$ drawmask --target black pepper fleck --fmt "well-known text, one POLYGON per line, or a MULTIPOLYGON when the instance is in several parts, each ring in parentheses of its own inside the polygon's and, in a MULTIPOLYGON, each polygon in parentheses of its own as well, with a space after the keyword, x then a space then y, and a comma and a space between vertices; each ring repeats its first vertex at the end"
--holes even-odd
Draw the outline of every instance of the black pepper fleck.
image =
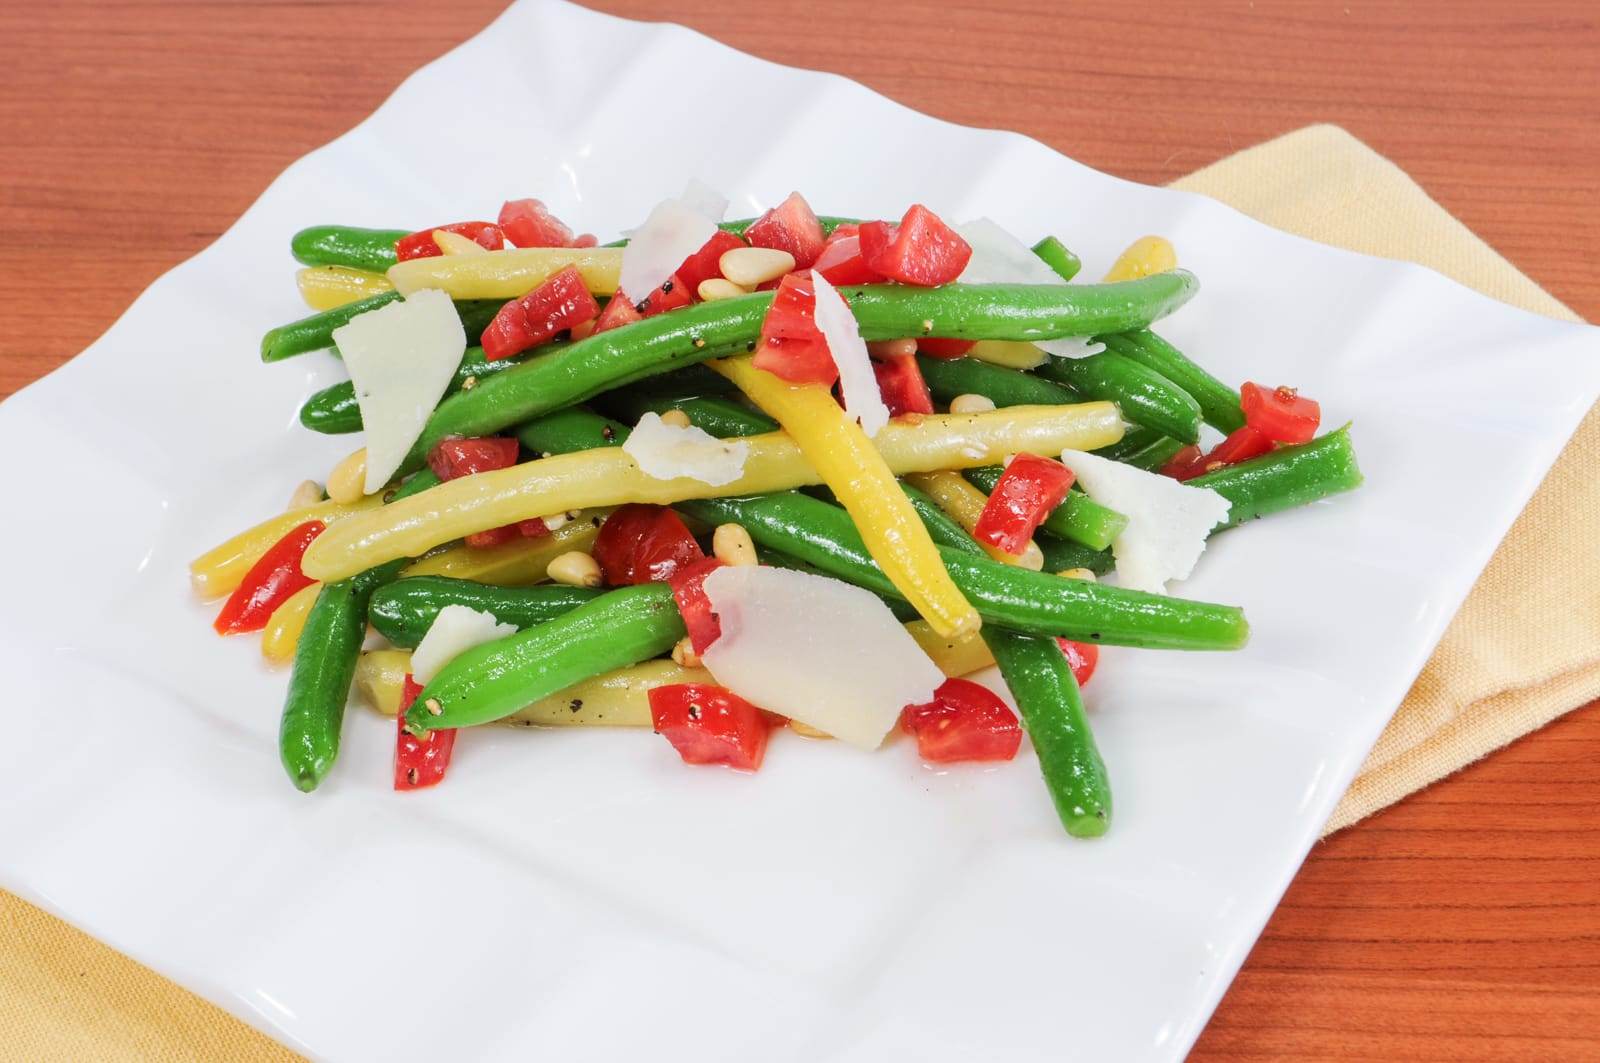
POLYGON ((574 713, 576 713, 580 711, 583 705, 582 699, 578 698, 573 698, 569 703, 569 710, 574 713))

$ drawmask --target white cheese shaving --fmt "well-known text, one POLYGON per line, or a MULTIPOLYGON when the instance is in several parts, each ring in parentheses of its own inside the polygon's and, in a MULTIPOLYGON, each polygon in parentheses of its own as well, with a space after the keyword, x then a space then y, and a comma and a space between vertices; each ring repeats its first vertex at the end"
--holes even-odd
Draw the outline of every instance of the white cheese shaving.
POLYGON ((875 749, 896 723, 905 705, 928 703, 945 678, 879 598, 864 589, 819 575, 764 566, 723 566, 704 580, 704 589, 720 622, 721 634, 701 657, 717 681, 754 704, 792 718, 865 750, 875 749))
POLYGON ((441 609, 413 653, 411 660, 411 674, 418 683, 426 685, 452 660, 467 650, 518 633, 517 625, 499 622, 492 614, 461 605, 448 605, 441 609))
POLYGON ((812 275, 815 291, 814 321, 826 342, 831 356, 839 371, 841 388, 846 413, 857 421, 868 436, 873 437, 889 420, 889 411, 882 398, 865 343, 860 334, 857 322, 845 301, 825 278, 815 271, 812 275))
MULTIPOLYGON (((972 256, 957 282, 972 284, 1049 284, 1063 285, 1067 283, 1025 244, 991 219, 981 218, 954 227, 972 248, 972 256)), ((1059 357, 1080 358, 1103 350, 1105 346, 1087 337, 1065 337, 1034 341, 1039 348, 1059 357)))
POLYGON ((635 301, 641 301, 670 278, 689 256, 700 250, 714 233, 728 205, 727 199, 699 181, 691 179, 681 197, 664 200, 653 209, 640 227, 629 234, 630 240, 623 252, 618 289, 635 301))
POLYGON ((455 374, 466 348, 466 334, 449 296, 441 290, 427 289, 411 293, 405 299, 353 317, 347 324, 333 330, 332 337, 351 377, 362 419, 366 442, 365 494, 379 492, 399 468, 455 374))
POLYGON ((696 426, 682 427, 666 423, 655 413, 646 411, 623 445, 623 449, 649 477, 664 480, 686 477, 715 486, 722 486, 741 478, 749 453, 748 442, 719 440, 696 426))
POLYGON ((1191 573, 1206 544, 1209 532, 1227 517, 1231 502, 1212 489, 1194 487, 1164 476, 1082 451, 1068 450, 1061 455, 1061 462, 1071 469, 1090 497, 1128 517, 1128 525, 1111 544, 1119 582, 1127 588, 1164 594, 1166 581, 1184 579, 1191 573))

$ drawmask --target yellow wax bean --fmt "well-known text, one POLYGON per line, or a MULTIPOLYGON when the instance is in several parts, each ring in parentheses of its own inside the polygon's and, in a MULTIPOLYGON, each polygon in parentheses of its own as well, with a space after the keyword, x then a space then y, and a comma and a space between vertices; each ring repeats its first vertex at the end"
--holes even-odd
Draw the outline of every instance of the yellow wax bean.
MULTIPOLYGON (((823 482, 787 433, 777 432, 744 438, 749 450, 742 476, 716 488, 693 478, 656 479, 645 474, 622 448, 601 448, 550 457, 452 480, 328 529, 312 543, 302 561, 302 570, 312 578, 334 582, 398 557, 420 557, 429 550, 469 534, 541 515, 634 502, 668 504, 691 499, 768 493, 823 482)), ((1024 452, 1053 457, 1065 449, 1095 450, 1120 440, 1124 425, 1114 403, 1094 402, 1059 406, 1019 406, 981 414, 924 416, 917 424, 906 418, 889 423, 872 442, 896 474, 999 463, 1008 454, 1024 452)))
MULTIPOLYGON (((935 504, 970 534, 974 533, 987 501, 987 496, 958 472, 941 471, 908 475, 907 481, 931 497, 935 504)), ((1043 553, 1031 537, 1024 551, 1017 555, 1010 554, 992 545, 979 541, 979 546, 994 559, 1000 562, 1039 571, 1043 565, 1043 553)))
POLYGON ((993 665, 995 660, 981 634, 971 633, 951 639, 940 635, 923 620, 906 623, 905 628, 924 652, 947 677, 960 677, 993 665))
POLYGON ((1023 341, 984 340, 976 343, 967 355, 977 360, 1010 368, 1026 370, 1042 365, 1048 355, 1035 344, 1023 341))
POLYGON ((294 528, 307 521, 318 520, 330 526, 351 516, 381 506, 381 496, 374 495, 348 505, 327 501, 281 513, 235 536, 192 561, 190 565, 191 582, 196 593, 204 600, 227 595, 237 587, 247 572, 266 551, 294 528))
POLYGON ((388 280, 405 296, 424 289, 441 289, 455 299, 508 299, 520 297, 568 265, 576 265, 591 293, 609 295, 617 290, 622 258, 621 248, 530 248, 491 251, 476 255, 446 255, 414 259, 396 264, 387 271, 388 280))
MULTIPOLYGON (((712 683, 716 682, 705 669, 683 667, 668 660, 653 660, 594 676, 521 709, 501 722, 527 725, 652 727, 648 701, 649 691, 660 686, 688 683, 712 683)), ((410 669, 411 652, 403 650, 374 650, 362 655, 356 668, 355 685, 367 703, 385 716, 394 716, 398 710, 404 676, 410 669)))
POLYGON ((1145 236, 1135 241, 1120 255, 1103 279, 1107 282, 1116 282, 1136 279, 1176 269, 1178 264, 1176 253, 1172 244, 1164 238, 1157 236, 1145 236))
POLYGON ((314 310, 324 311, 391 290, 393 286, 384 274, 366 271, 340 266, 316 266, 300 269, 297 274, 297 285, 304 301, 314 310))
POLYGON ((272 614, 262 636, 261 649, 264 657, 272 663, 288 663, 293 659, 299 638, 314 603, 322 588, 321 583, 312 583, 285 600, 272 614))
POLYGON ((469 237, 443 229, 437 229, 432 232, 433 240, 443 255, 473 255, 488 254, 489 250, 469 237))
POLYGON ((598 521, 602 521, 608 510, 597 510, 581 514, 544 537, 519 539, 492 547, 479 548, 460 544, 419 560, 405 569, 403 576, 444 576, 503 586, 524 586, 546 580, 550 561, 570 551, 590 549, 598 533, 598 521))
POLYGON ((852 518, 872 558, 911 605, 939 632, 950 637, 979 629, 982 618, 952 580, 929 533, 896 482, 895 475, 859 424, 837 405, 829 388, 817 384, 793 385, 754 365, 748 357, 715 361, 712 368, 734 382, 747 397, 781 425, 852 518))

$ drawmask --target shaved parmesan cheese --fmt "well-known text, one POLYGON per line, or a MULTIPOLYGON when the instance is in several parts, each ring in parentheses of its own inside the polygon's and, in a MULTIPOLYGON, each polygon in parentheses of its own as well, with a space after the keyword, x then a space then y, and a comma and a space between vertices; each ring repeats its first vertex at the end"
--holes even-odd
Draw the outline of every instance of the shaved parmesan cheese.
POLYGON ((889 420, 889 411, 883 400, 867 350, 852 312, 833 286, 819 272, 812 275, 815 292, 814 321, 826 342, 831 356, 839 371, 841 388, 846 414, 857 420, 868 437, 874 436, 889 420))
POLYGON ((666 423, 655 412, 645 412, 623 445, 623 449, 649 477, 664 480, 686 477, 719 487, 736 480, 742 475, 750 446, 743 440, 721 441, 695 426, 683 427, 666 423))
POLYGON ((721 625, 721 635, 701 657, 717 681, 747 700, 866 750, 878 748, 906 705, 928 703, 945 678, 879 598, 864 589, 819 575, 763 566, 723 566, 705 577, 704 590, 721 625))
POLYGON ((514 624, 498 622, 492 614, 461 605, 448 605, 441 609, 412 655, 410 671, 417 683, 427 684, 453 659, 469 649, 516 633, 519 629, 514 624))
POLYGON ((356 316, 331 334, 351 378, 361 414, 366 441, 365 494, 379 492, 399 468, 455 374, 466 348, 466 334, 449 296, 441 290, 427 289, 412 293, 403 300, 356 316))
POLYGON ((1127 588, 1164 594, 1166 581, 1187 578, 1203 551, 1210 531, 1227 517, 1231 502, 1212 489, 1189 486, 1174 479, 1088 453, 1068 449, 1061 456, 1091 498, 1126 515, 1129 524, 1111 545, 1120 583, 1127 588))
POLYGON ((619 289, 635 301, 641 301, 670 278, 689 256, 699 251, 712 236, 729 203, 725 198, 697 180, 691 180, 680 198, 663 200, 653 209, 639 228, 630 233, 630 241, 623 251, 619 289))
MULTIPOLYGON (((957 282, 972 284, 1067 284, 1064 280, 1019 239, 988 218, 981 218, 954 227, 972 248, 972 256, 957 282)), ((1079 358, 1103 350, 1105 346, 1084 336, 1034 341, 1036 345, 1050 354, 1062 357, 1079 358)))

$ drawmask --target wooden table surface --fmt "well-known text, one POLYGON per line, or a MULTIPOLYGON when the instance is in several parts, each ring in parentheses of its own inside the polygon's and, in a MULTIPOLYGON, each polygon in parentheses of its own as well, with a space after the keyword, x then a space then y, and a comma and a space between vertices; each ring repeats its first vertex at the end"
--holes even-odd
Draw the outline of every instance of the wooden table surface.
MULTIPOLYGON (((1231 152, 1311 122, 1338 122, 1402 166, 1452 212, 1584 317, 1600 319, 1600 9, 1591 3, 1385 4, 1064 5, 1043 0, 783 4, 713 0, 606 0, 596 5, 620 15, 685 22, 736 47, 779 62, 838 71, 915 108, 956 122, 1019 129, 1097 169, 1161 184, 1231 152)), ((56 366, 98 336, 149 282, 214 239, 288 163, 362 119, 412 70, 478 30, 498 12, 502 0, 374 5, 360 2, 62 2, 46 5, 4 0, 0 12, 0 398, 56 366)), ((1196 1058, 1600 1059, 1600 705, 1593 705, 1315 848, 1201 1041, 1196 1058)))

